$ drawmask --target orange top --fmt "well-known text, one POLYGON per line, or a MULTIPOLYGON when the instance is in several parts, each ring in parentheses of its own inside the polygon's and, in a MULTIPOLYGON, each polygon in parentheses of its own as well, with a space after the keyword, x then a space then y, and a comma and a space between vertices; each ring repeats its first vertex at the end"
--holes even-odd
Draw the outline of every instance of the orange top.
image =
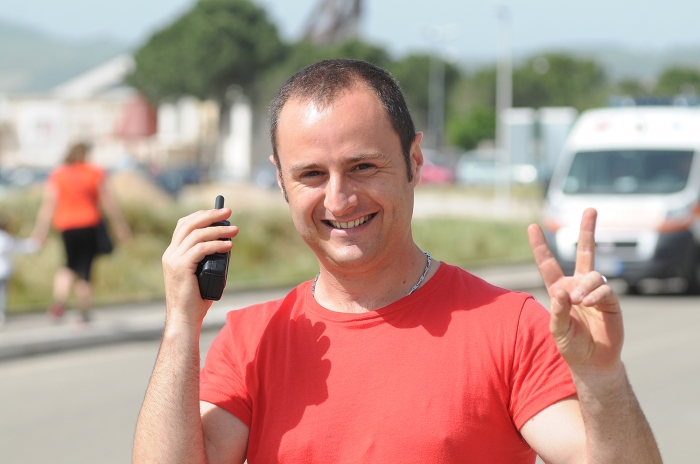
POLYGON ((48 181, 57 192, 57 202, 52 223, 58 231, 95 226, 100 222, 101 216, 98 204, 99 194, 99 186, 104 179, 105 173, 101 168, 87 163, 75 163, 58 166, 50 175, 48 181))

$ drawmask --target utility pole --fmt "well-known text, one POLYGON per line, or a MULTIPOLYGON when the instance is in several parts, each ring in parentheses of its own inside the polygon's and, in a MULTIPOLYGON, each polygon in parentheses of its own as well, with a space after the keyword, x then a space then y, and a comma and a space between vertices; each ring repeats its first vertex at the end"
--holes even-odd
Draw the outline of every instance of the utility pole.
POLYGON ((430 137, 429 146, 439 152, 441 150, 444 137, 445 115, 445 45, 457 37, 457 29, 455 23, 440 26, 432 25, 425 28, 425 36, 434 46, 437 50, 430 54, 429 85, 428 128, 430 137))
POLYGON ((511 186, 511 172, 510 148, 507 139, 505 120, 505 114, 512 106, 512 43, 511 34, 512 22, 509 8, 504 4, 499 4, 496 13, 499 22, 498 35, 498 52, 496 98, 496 129, 497 167, 496 198, 498 206, 504 213, 508 213, 510 208, 511 186))
POLYGON ((445 91, 445 63, 441 55, 439 56, 432 54, 430 58, 429 91, 428 125, 431 135, 433 148, 438 152, 441 150, 444 136, 445 91))

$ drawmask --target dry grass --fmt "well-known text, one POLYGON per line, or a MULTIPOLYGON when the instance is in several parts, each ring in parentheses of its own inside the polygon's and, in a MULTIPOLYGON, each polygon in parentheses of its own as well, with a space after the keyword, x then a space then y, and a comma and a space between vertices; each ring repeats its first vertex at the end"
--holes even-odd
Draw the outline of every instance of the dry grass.
MULTIPOLYGON (((210 207, 216 193, 223 193, 234 210, 233 221, 241 230, 233 248, 227 290, 291 285, 314 276, 318 268, 315 257, 297 234, 281 195, 275 191, 259 191, 242 186, 209 186, 189 190, 178 203, 162 196, 158 201, 138 201, 137 183, 127 182, 115 189, 133 233, 132 240, 117 247, 111 255, 97 258, 93 273, 96 304, 158 299, 163 297, 161 257, 169 242, 177 220, 196 209, 210 207), (130 196, 121 195, 118 188, 126 188, 130 196)), ((476 263, 530 259, 525 232, 526 224, 468 219, 427 218, 414 220, 413 227, 415 241, 436 258, 464 266, 476 263)), ((16 272, 10 283, 9 312, 42 311, 51 301, 52 279, 55 272, 63 263, 63 251, 59 235, 52 233, 43 249, 35 255, 20 255, 15 258, 16 272)), ((20 236, 27 236, 31 231, 41 195, 40 189, 33 189, 5 197, 0 202, 0 214, 10 222, 10 230, 20 236)))

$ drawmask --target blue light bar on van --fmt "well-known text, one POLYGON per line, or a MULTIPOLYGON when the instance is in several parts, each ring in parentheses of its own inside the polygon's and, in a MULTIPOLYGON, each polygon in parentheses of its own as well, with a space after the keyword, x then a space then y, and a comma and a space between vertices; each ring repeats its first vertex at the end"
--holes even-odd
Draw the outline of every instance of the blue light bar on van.
POLYGON ((651 96, 635 97, 623 95, 619 96, 612 96, 608 98, 608 107, 624 107, 647 106, 665 106, 688 107, 700 106, 700 102, 697 96, 693 95, 678 95, 674 97, 668 96, 651 96))

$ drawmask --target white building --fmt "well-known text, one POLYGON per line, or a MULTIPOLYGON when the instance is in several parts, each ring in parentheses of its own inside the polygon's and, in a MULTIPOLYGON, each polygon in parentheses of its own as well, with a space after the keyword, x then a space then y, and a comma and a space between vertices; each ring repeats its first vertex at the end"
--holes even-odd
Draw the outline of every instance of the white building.
POLYGON ((502 120, 505 134, 505 148, 509 154, 510 164, 531 164, 537 166, 542 170, 542 174, 547 177, 551 174, 554 164, 560 154, 567 136, 577 116, 577 109, 570 107, 544 107, 537 110, 530 108, 509 108, 504 111, 502 120))
POLYGON ((214 151, 218 132, 218 105, 210 101, 202 102, 192 97, 185 97, 156 109, 134 89, 124 84, 126 76, 134 69, 134 59, 129 55, 121 55, 58 86, 45 94, 0 96, 0 166, 7 165, 49 168, 59 164, 71 144, 80 141, 90 142, 93 146, 92 160, 109 168, 130 161, 166 165, 201 161, 200 155, 203 150, 214 151))

